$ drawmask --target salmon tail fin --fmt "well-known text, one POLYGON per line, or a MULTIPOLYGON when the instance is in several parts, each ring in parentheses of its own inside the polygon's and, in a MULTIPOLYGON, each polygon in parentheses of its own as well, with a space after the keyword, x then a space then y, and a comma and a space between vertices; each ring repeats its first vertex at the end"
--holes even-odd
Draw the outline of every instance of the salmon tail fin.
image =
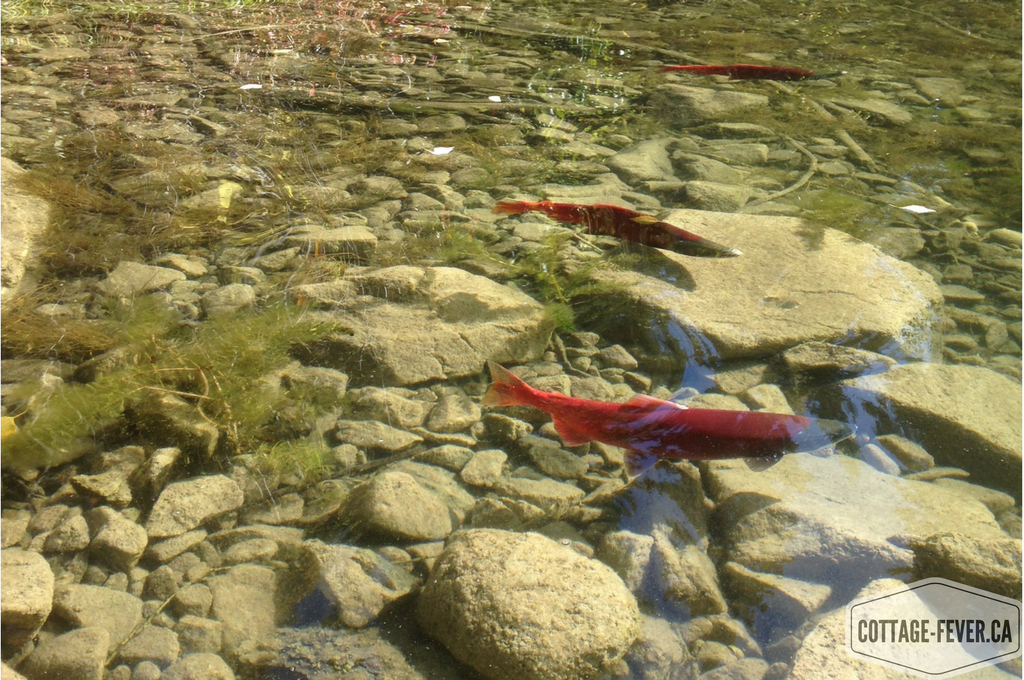
POLYGON ((525 201, 498 201, 492 209, 492 213, 515 215, 526 213, 536 209, 537 204, 525 201))
POLYGON ((509 406, 525 404, 532 404, 531 394, 532 390, 524 381, 500 365, 492 361, 488 361, 487 364, 493 383, 481 401, 481 405, 496 406, 509 406))

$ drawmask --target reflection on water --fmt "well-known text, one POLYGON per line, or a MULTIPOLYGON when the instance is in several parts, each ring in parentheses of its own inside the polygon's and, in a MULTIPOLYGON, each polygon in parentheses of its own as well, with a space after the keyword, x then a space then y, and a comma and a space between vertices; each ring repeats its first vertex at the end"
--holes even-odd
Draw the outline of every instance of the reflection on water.
MULTIPOLYGON (((580 7, 563 2, 467 3, 324 2, 143 5, 16 0, 2 8, 3 298, 3 659, 32 679, 56 668, 70 677, 183 677, 376 677, 696 677, 703 672, 774 678, 869 672, 842 649, 841 608, 861 592, 936 575, 1020 598, 1021 371, 1020 11, 987 2, 910 6, 657 2, 580 7), (740 462, 662 462, 632 479, 621 450, 595 442, 566 448, 545 413, 523 406, 481 409, 488 359, 509 367, 536 388, 588 400, 622 402, 642 393, 698 409, 757 410, 837 419, 856 428, 856 438, 754 472, 740 462), (496 214, 500 200, 625 206, 744 252, 734 259, 697 259, 589 233, 539 213, 496 214), (774 80, 658 70, 671 65, 749 64, 812 70, 823 78, 774 80)), ((985 673, 1021 676, 1015 661, 985 673)))

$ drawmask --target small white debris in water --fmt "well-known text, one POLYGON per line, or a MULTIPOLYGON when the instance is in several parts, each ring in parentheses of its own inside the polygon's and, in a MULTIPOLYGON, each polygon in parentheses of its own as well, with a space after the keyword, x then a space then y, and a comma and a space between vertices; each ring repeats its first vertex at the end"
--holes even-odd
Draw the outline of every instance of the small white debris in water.
POLYGON ((488 97, 489 101, 496 102, 501 102, 501 97, 496 95, 493 95, 488 97))
POLYGON ((241 90, 245 90, 262 89, 262 85, 260 84, 246 84, 240 87, 241 90))
POLYGON ((436 147, 429 150, 429 153, 436 156, 446 155, 453 151, 455 147, 436 147))
POLYGON ((901 206, 900 208, 906 211, 911 212, 917 214, 927 214, 936 212, 935 210, 919 205, 911 205, 907 206, 901 206))

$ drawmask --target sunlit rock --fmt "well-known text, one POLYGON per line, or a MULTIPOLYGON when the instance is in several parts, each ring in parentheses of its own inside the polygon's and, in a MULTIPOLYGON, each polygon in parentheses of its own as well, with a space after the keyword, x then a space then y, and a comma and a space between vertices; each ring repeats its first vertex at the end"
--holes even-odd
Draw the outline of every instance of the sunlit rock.
POLYGON ((317 364, 345 370, 355 383, 399 386, 480 373, 488 359, 503 363, 520 363, 541 357, 554 324, 542 305, 521 292, 474 274, 455 268, 398 266, 351 275, 335 282, 297 286, 292 293, 317 302, 322 307, 336 307, 323 318, 347 329, 327 339, 306 343, 296 348, 306 364, 317 364))
POLYGON ((461 532, 454 536, 438 560, 418 603, 418 617, 422 628, 445 645, 455 657, 472 666, 489 680, 560 680, 593 678, 620 659, 640 633, 640 617, 635 599, 612 569, 538 534, 479 529, 461 532))
POLYGON ((979 502, 934 484, 902 479, 878 471, 862 461, 842 455, 822 458, 807 454, 791 454, 766 471, 754 472, 737 460, 708 463, 706 485, 716 505, 716 515, 729 551, 729 559, 749 569, 825 585, 851 593, 872 579, 907 572, 913 563, 913 552, 907 547, 912 540, 944 532, 960 532, 983 541, 1005 537, 989 509, 979 502))
POLYGON ((651 255, 655 277, 636 272, 602 269, 591 274, 592 282, 605 285, 600 301, 608 339, 642 347, 652 355, 672 354, 679 358, 705 364, 720 359, 767 356, 808 341, 839 342, 897 355, 926 356, 931 350, 931 320, 941 295, 933 279, 923 271, 881 253, 878 249, 835 230, 815 228, 800 219, 681 210, 672 212, 663 219, 701 236, 742 250, 742 256, 722 259, 688 257, 663 250, 651 255))
POLYGON ((875 428, 878 434, 902 434, 921 444, 938 464, 959 467, 969 471, 974 481, 1001 489, 1020 498, 1022 461, 1021 390, 1019 383, 986 368, 968 366, 915 363, 901 366, 880 374, 852 379, 841 384, 843 411, 854 414, 861 429, 875 428))
POLYGON ((0 210, 3 215, 2 245, 0 249, 0 290, 5 301, 13 292, 17 292, 29 267, 40 236, 49 223, 50 209, 45 201, 22 191, 13 186, 14 179, 25 172, 16 162, 3 157, 0 161, 0 210))

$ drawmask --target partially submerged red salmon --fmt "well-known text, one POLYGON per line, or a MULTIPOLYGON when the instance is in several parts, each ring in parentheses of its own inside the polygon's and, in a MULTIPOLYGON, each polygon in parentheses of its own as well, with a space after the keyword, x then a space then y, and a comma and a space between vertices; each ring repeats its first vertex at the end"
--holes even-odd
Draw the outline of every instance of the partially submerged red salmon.
POLYGON ((632 472, 642 470, 662 459, 711 460, 745 458, 752 470, 766 469, 787 453, 816 451, 853 435, 852 428, 840 422, 793 415, 759 412, 703 409, 688 409, 680 404, 638 394, 625 403, 588 400, 537 390, 495 362, 488 362, 493 384, 483 399, 482 404, 500 406, 529 405, 549 413, 556 429, 568 447, 594 441, 627 449, 627 466, 632 472))
POLYGON ((729 257, 741 255, 739 250, 713 242, 650 215, 619 206, 607 204, 582 205, 544 201, 537 202, 521 201, 499 201, 492 212, 516 215, 532 211, 542 212, 555 219, 584 226, 590 234, 612 236, 649 246, 671 250, 686 255, 706 257, 729 257))
POLYGON ((684 71, 700 75, 725 75, 732 79, 764 79, 780 81, 789 81, 809 79, 817 79, 841 75, 843 73, 834 73, 818 75, 813 71, 803 69, 746 64, 733 64, 729 65, 671 65, 659 67, 659 72, 684 71))

